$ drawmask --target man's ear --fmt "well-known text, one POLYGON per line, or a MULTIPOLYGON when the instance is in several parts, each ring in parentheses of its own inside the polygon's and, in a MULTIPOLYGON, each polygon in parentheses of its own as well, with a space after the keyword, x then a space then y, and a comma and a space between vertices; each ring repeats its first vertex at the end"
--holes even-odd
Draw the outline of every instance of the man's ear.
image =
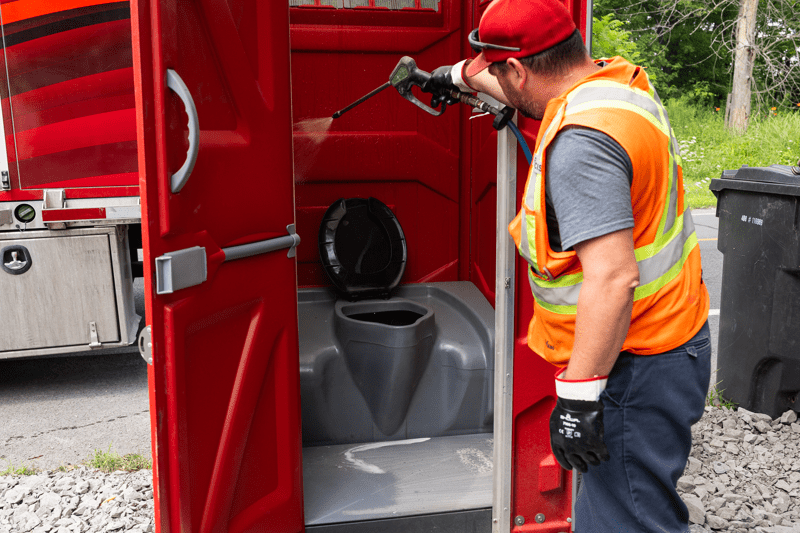
POLYGON ((511 66, 512 74, 511 79, 513 84, 518 90, 522 90, 527 80, 528 74, 527 70, 517 58, 509 58, 505 61, 510 68, 511 66))

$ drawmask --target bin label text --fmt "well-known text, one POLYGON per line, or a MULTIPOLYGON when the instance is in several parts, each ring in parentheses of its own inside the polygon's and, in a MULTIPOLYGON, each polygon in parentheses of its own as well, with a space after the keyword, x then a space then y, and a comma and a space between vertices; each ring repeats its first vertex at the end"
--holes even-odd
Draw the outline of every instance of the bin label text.
POLYGON ((763 226, 763 219, 755 217, 748 216, 746 215, 742 215, 741 220, 746 223, 750 223, 759 226, 763 226))

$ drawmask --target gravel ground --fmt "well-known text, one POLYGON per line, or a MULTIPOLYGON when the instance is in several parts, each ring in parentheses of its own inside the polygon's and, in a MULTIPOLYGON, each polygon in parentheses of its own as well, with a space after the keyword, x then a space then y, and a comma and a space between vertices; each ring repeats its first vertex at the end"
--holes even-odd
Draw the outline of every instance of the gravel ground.
POLYGON ((10 476, 0 477, 0 533, 37 533, 118 532, 145 533, 154 531, 154 509, 151 471, 104 473, 83 468, 79 468, 68 472, 53 471, 30 476, 10 476))
MULTIPOLYGON (((702 420, 693 427, 694 447, 685 474, 679 481, 678 488, 690 511, 691 533, 800 533, 800 426, 796 413, 789 411, 778 419, 740 409, 736 412, 709 406, 702 420)), ((152 471, 104 473, 81 467, 67 472, 50 471, 31 476, 0 476, 0 533, 88 533, 115 532, 148 533, 154 531, 152 471)))
POLYGON ((735 412, 725 409, 707 407, 705 415, 693 428, 693 448, 684 476, 678 481, 678 488, 689 509, 693 532, 720 531, 731 533, 763 532, 772 533, 800 533, 800 426, 796 412, 788 411, 779 419, 773 420, 767 415, 750 412, 740 408, 735 412))

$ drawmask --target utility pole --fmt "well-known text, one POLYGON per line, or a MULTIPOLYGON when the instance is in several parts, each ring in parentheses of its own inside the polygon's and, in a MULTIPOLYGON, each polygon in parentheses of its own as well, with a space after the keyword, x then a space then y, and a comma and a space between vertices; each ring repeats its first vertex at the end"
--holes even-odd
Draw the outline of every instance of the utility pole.
POLYGON ((730 117, 728 126, 741 133, 746 131, 751 111, 751 98, 752 76, 755 53, 755 46, 754 46, 758 0, 741 0, 737 29, 737 37, 734 61, 734 70, 730 117))

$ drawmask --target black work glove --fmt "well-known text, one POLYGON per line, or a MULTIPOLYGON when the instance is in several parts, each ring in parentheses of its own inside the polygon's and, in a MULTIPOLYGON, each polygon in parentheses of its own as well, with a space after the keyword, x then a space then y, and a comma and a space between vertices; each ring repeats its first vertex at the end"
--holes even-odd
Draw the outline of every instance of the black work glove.
POLYGON ((609 460, 609 454, 604 443, 603 406, 601 401, 586 401, 569 399, 558 397, 556 405, 550 417, 550 433, 552 450, 557 460, 562 467, 568 470, 575 468, 584 474, 588 469, 588 465, 598 466, 601 461, 609 460))
POLYGON ((451 91, 458 91, 458 88, 453 84, 451 72, 453 66, 441 66, 433 71, 429 80, 422 86, 422 90, 433 94, 430 106, 436 109, 442 101, 447 105, 452 105, 458 102, 458 99, 451 96, 451 91))
POLYGON ((454 65, 441 66, 433 70, 429 79, 422 88, 423 91, 432 93, 439 102, 444 100, 449 105, 456 104, 458 100, 450 95, 452 91, 463 92, 474 92, 462 78, 466 60, 464 60, 454 65))
POLYGON ((430 79, 422 89, 435 94, 445 94, 458 89, 454 84, 451 72, 453 67, 452 65, 445 65, 432 70, 430 79))

